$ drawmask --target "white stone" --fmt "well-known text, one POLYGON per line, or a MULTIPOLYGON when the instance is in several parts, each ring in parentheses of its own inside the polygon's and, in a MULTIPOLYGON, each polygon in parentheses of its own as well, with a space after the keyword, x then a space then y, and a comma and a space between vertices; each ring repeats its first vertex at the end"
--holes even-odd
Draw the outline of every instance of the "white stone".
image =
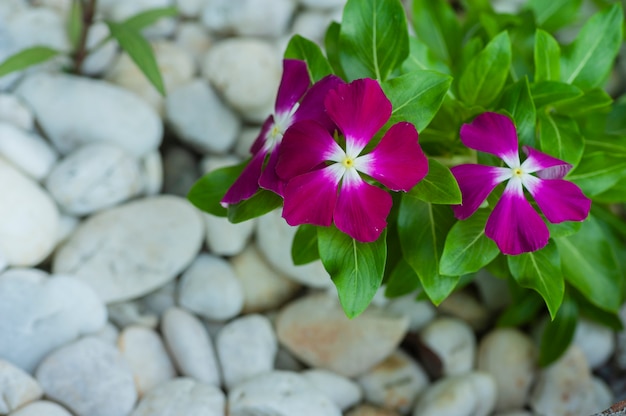
POLYGON ((202 16, 202 22, 213 32, 224 34, 233 34, 237 36, 277 37, 287 32, 287 26, 296 7, 295 1, 289 0, 207 0, 202 16))
POLYGON ((220 217, 209 214, 203 214, 206 227, 206 245, 213 254, 224 256, 234 256, 241 253, 248 243, 254 231, 256 223, 255 219, 235 224, 230 222, 227 217, 220 217))
MULTIPOLYGON (((149 10, 174 6, 174 0, 141 0, 125 1, 113 0, 104 10, 109 18, 115 21, 122 21, 132 16, 149 10)), ((176 25, 176 20, 172 17, 166 17, 160 19, 150 26, 142 30, 142 34, 149 38, 158 38, 170 36, 174 32, 176 25)))
MULTIPOLYGON (((200 163, 200 169, 202 173, 208 173, 221 168, 236 165, 242 162, 242 159, 232 154, 222 155, 210 155, 210 154, 203 157, 200 163)), ((255 219, 250 220, 244 223, 252 222, 256 224, 255 219)))
POLYGON ((118 345, 119 350, 130 366, 137 390, 139 396, 141 396, 159 384, 174 378, 176 376, 176 372, 163 343, 158 334, 154 330, 139 326, 130 326, 125 328, 119 336, 118 345))
POLYGON ((585 355, 587 361, 592 369, 596 369, 605 363, 613 354, 615 350, 615 335, 611 329, 586 319, 580 319, 577 324, 574 336, 573 343, 579 347, 585 355))
POLYGON ((57 231, 57 245, 62 244, 74 231, 80 223, 80 219, 74 216, 63 214, 60 217, 58 230, 57 231))
MULTIPOLYGON (((213 41, 206 28, 200 23, 196 21, 187 21, 179 23, 175 37, 175 41, 180 47, 188 52, 193 58, 197 68, 199 68, 206 53, 211 46, 213 41)), ((181 1, 190 1, 188 0, 178 0, 181 1)), ((193 2, 198 0, 189 0, 193 2)), ((181 9, 178 10, 182 13, 181 9)))
POLYGON ((224 153, 232 147, 239 132, 241 122, 236 114, 222 102, 220 98, 210 85, 205 80, 197 79, 171 90, 166 99, 166 119, 180 140, 202 152, 224 153))
POLYGON ((230 264, 224 259, 203 253, 199 255, 185 271, 180 279, 178 291, 179 295, 179 305, 207 319, 215 321, 225 321, 236 316, 242 310, 244 302, 244 294, 240 281, 236 278, 235 273, 230 264))
POLYGON ((188 378, 178 378, 162 384, 152 390, 146 394, 137 407, 131 414, 132 416, 224 416, 225 412, 225 397, 223 392, 217 387, 204 384, 188 378))
POLYGON ((316 9, 330 9, 339 8, 344 6, 347 0, 299 0, 299 3, 303 6, 307 8, 316 9))
POLYGON ((193 207, 184 199, 167 195, 134 201, 96 214, 84 221, 72 235, 55 253, 53 268, 56 272, 71 272, 93 287, 105 302, 115 302, 134 298, 146 294, 172 280, 196 257, 204 238, 202 219, 193 207))
POLYGON ((260 133, 260 127, 248 127, 244 126, 237 140, 234 150, 235 154, 243 160, 248 159, 251 155, 250 150, 253 144, 256 140, 260 133))
POLYGON ((333 19, 331 14, 323 11, 315 10, 301 11, 295 18, 291 29, 292 33, 300 35, 319 44, 322 44, 324 39, 327 28, 333 19))
POLYGON ((51 170, 57 159, 57 154, 49 144, 41 137, 33 133, 29 133, 16 126, 0 121, 0 136, 2 139, 0 142, 0 155, 30 177, 38 181, 45 177, 51 170))
POLYGON ((282 274, 271 268, 267 263, 260 255, 254 244, 249 246, 242 253, 230 259, 230 261, 236 276, 242 285, 244 296, 244 303, 243 312, 246 313, 267 311, 280 306, 293 296, 300 286, 282 274))
POLYGON ((429 384, 428 376, 423 368, 407 354, 401 350, 396 350, 392 355, 357 379, 364 392, 365 401, 388 409, 392 409, 404 414, 409 413, 412 408, 416 398, 429 384))
POLYGON ((51 253, 56 243, 57 232, 59 225, 59 213, 55 204, 48 194, 43 191, 38 184, 22 174, 0 157, 0 188, 2 192, 0 196, 0 241, 0 254, 9 266, 28 266, 37 265, 51 253))
POLYGON ((199 16, 207 2, 207 0, 176 0, 176 5, 179 12, 182 16, 194 18, 199 16))
POLYGON ((9 123, 22 129, 28 131, 33 130, 34 126, 34 116, 32 113, 17 96, 5 93, 0 93, 0 121, 9 123))
MULTIPOLYGON (((118 53, 118 45, 116 41, 110 40, 91 53, 89 53, 83 62, 81 68, 81 73, 94 76, 103 74, 112 65, 118 53)), ((109 36, 110 32, 106 23, 97 20, 89 29, 87 40, 87 48, 93 48, 109 36)))
POLYGON ((163 193, 173 194, 185 197, 191 188, 201 176, 197 166, 195 157, 193 153, 185 148, 177 146, 167 147, 163 159, 164 178, 163 181, 163 193))
POLYGON ((158 289, 140 298, 140 302, 144 309, 146 311, 160 317, 165 311, 171 307, 176 306, 176 299, 177 281, 171 281, 158 289))
POLYGON ((85 145, 70 153, 54 167, 46 181, 46 187, 55 200, 66 213, 79 216, 90 214, 113 206, 125 201, 138 194, 143 188, 138 161, 117 145, 106 143, 92 143, 85 145))
POLYGON ((575 345, 570 345, 565 354, 554 363, 541 371, 531 393, 529 404, 535 413, 554 416, 581 415, 588 415, 597 411, 595 403, 595 394, 592 381, 591 370, 581 349, 575 345))
POLYGON ((110 322, 107 322, 103 328, 99 331, 90 335, 96 337, 105 342, 116 347, 119 335, 119 331, 117 327, 110 322))
POLYGON ((68 411, 59 405, 55 403, 48 401, 37 401, 27 405, 12 413, 10 416, 72 416, 68 411))
POLYGON ((155 149, 160 145, 163 131, 162 123, 158 115, 137 96, 123 89, 103 81, 63 74, 50 74, 38 73, 27 78, 18 86, 16 93, 32 108, 41 127, 59 151, 65 155, 81 144, 102 141, 114 143, 125 149, 134 156, 142 156, 155 149), (59 97, 63 97, 63 105, 58 104, 59 97))
POLYGON ((208 333, 199 319, 182 309, 173 307, 169 309, 162 318, 161 329, 164 339, 176 366, 181 374, 195 379, 203 383, 216 386, 220 386, 220 371, 211 340, 208 333))
MULTIPOLYGON (((165 90, 169 92, 190 81, 196 71, 195 63, 191 55, 185 50, 173 42, 167 41, 153 42, 152 47, 165 90)), ((160 114, 164 115, 164 98, 156 89, 130 57, 127 53, 123 53, 107 72, 106 79, 115 84, 135 93, 160 114)))
POLYGON ((297 266, 294 265, 291 257, 291 247, 293 239, 297 229, 288 225, 280 215, 280 210, 276 210, 258 218, 256 234, 257 244, 261 252, 272 266, 294 280, 307 286, 315 288, 327 288, 333 286, 332 280, 319 260, 305 265, 297 266))
POLYGON ((321 294, 305 296, 291 303, 281 310, 276 321, 276 331, 281 344, 288 349, 298 358, 311 366, 329 369, 339 374, 349 377, 359 376, 392 354, 406 333, 408 326, 408 320, 385 312, 376 307, 370 307, 359 316, 351 320, 346 317, 336 298, 321 294))
POLYGON ((28 372, 32 372, 43 357, 56 348, 69 342, 84 334, 88 334, 100 330, 106 321, 106 311, 101 301, 88 286, 73 278, 60 276, 50 278, 43 272, 24 269, 4 272, 0 277, 0 334, 0 356, 28 372))
POLYGON ((143 180, 143 193, 147 196, 153 196, 159 194, 163 186, 163 178, 164 174, 163 169, 163 165, 159 151, 152 151, 143 157, 140 162, 140 167, 143 180))
POLYGON ((243 381, 272 370, 278 347, 275 333, 269 320, 265 316, 253 314, 238 318, 225 325, 218 334, 216 341, 216 347, 222 370, 225 384, 229 389, 243 381))
POLYGON ((203 74, 233 108, 240 112, 248 120, 260 122, 273 112, 275 99, 281 77, 282 69, 277 50, 269 43, 262 40, 250 38, 231 38, 216 42, 207 52, 203 65, 203 74))
POLYGON ((535 365, 538 353, 535 345, 529 336, 514 328, 499 328, 493 330, 482 338, 478 350, 477 369, 491 374, 496 382, 498 389, 498 394, 495 407, 497 411, 509 410, 523 407, 527 402, 531 386, 535 379, 536 373, 535 365))
POLYGON ((43 393, 42 389, 30 375, 7 361, 0 359, 0 414, 4 415, 11 412, 24 405, 42 397, 43 393))
POLYGON ((154 314, 144 311, 143 306, 138 300, 132 300, 130 301, 126 301, 107 304, 107 307, 109 319, 121 328, 133 325, 143 326, 149 328, 156 328, 160 318, 154 314))
POLYGON ((296 373, 275 371, 259 375, 238 385, 229 392, 228 400, 229 416, 248 416, 265 414, 275 416, 341 416, 341 411, 330 399, 316 389, 302 376, 296 373))
POLYGON ((363 394, 359 385, 355 382, 347 378, 327 370, 321 369, 311 369, 301 373, 312 385, 329 398, 343 411, 357 404, 362 400, 363 394))
POLYGON ((64 52, 70 52, 71 47, 63 19, 59 14, 52 10, 47 8, 30 8, 17 13, 7 22, 9 31, 18 42, 18 49, 24 49, 34 46, 46 46, 64 52))
POLYGON ((36 377, 48 398, 52 399, 68 407, 78 416, 126 416, 132 409, 137 397, 131 370, 126 362, 114 347, 94 337, 87 337, 61 347, 46 357, 37 370, 36 377))
POLYGON ((480 331, 486 328, 489 323, 490 315, 486 307, 479 302, 477 298, 465 291, 455 291, 448 296, 438 307, 438 312, 446 315, 450 315, 459 319, 467 323, 476 331, 480 331))
POLYGON ((441 362, 442 366, 441 374, 445 376, 454 375, 469 372, 473 367, 476 348, 476 338, 471 328, 464 322, 455 318, 441 317, 432 321, 420 331, 420 339, 424 346, 437 356, 441 362))
POLYGON ((400 416, 397 412, 391 410, 378 407, 367 404, 363 404, 355 407, 345 414, 345 416, 400 416))
POLYGON ((593 375, 592 379, 594 394, 594 399, 595 410, 593 411, 599 412, 604 410, 610 407, 615 401, 614 395, 611 389, 604 380, 593 375))
POLYGON ((392 299, 384 306, 384 309, 391 313, 399 315, 406 316, 409 320, 409 332, 417 332, 434 319, 436 315, 436 312, 434 307, 430 301, 420 301, 416 300, 416 294, 410 294, 408 295, 392 299))
POLYGON ((473 282, 478 291, 480 302, 491 311, 501 310, 507 307, 511 303, 511 299, 507 279, 497 278, 484 269, 482 269, 476 273, 473 282))
POLYGON ((488 373, 474 372, 448 377, 439 380, 427 388, 419 397, 412 416, 487 416, 493 411, 496 398, 496 383, 488 373))

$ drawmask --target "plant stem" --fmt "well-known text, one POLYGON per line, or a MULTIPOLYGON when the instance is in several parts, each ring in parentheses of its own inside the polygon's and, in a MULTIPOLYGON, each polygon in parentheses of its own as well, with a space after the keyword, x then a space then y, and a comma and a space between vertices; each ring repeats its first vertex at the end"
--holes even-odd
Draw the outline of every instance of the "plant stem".
MULTIPOLYGON (((87 47, 87 42, 89 30, 93 22, 95 14, 97 0, 87 0, 82 12, 82 22, 83 22, 80 39, 77 49, 74 55, 74 68, 73 72, 76 74, 80 74, 83 63, 88 54, 87 47)), ((74 0, 78 2, 83 0, 74 0)))

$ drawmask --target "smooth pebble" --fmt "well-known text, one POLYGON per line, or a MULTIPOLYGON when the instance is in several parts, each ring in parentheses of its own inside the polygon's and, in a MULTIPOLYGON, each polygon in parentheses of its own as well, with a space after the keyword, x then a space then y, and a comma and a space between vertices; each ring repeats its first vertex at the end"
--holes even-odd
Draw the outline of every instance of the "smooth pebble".
POLYGON ((0 359, 0 414, 4 415, 13 411, 24 405, 36 400, 42 397, 43 391, 37 382, 26 372, 7 361, 0 359))
POLYGON ((226 400, 223 392, 217 387, 209 385, 187 378, 176 378, 176 379, 163 383, 148 392, 142 399, 136 409, 129 416, 224 416, 225 412, 225 404, 226 400))

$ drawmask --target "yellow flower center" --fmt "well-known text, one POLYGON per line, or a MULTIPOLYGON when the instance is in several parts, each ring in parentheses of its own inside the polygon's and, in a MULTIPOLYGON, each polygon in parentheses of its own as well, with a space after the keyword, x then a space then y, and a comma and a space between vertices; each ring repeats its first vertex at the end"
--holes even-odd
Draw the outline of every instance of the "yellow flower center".
POLYGON ((521 177, 523 175, 523 171, 520 167, 512 169, 513 173, 513 176, 516 176, 521 177))
POLYGON ((343 160, 342 163, 345 168, 350 168, 354 167, 354 159, 350 157, 346 156, 343 160))

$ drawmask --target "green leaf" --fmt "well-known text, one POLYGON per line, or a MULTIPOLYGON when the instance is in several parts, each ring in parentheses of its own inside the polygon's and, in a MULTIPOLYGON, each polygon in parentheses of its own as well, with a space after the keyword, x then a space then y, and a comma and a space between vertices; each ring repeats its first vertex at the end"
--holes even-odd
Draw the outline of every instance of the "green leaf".
POLYGON ((521 144, 535 147, 536 110, 530 93, 530 89, 527 77, 522 78, 522 79, 506 88, 500 100, 500 107, 506 110, 510 113, 514 120, 518 137, 521 144))
POLYGON ((214 215, 223 217, 227 216, 227 210, 220 203, 221 200, 240 174, 248 162, 244 162, 237 165, 224 167, 205 174, 203 177, 196 181, 188 193, 187 197, 191 203, 201 210, 214 215))
POLYGON ((565 237, 577 233, 582 225, 582 223, 580 222, 567 221, 563 222, 554 224, 549 222, 547 224, 549 230, 550 236, 553 239, 561 237, 565 237))
POLYGON ((475 272, 490 263, 498 255, 499 250, 495 242, 485 236, 485 224, 490 213, 486 210, 479 210, 466 220, 459 221, 451 228, 446 239, 440 263, 439 272, 443 275, 458 276, 475 272))
POLYGON ((482 51, 471 60, 461 76, 459 83, 459 93, 461 98, 466 104, 488 106, 498 95, 503 87, 508 75, 511 63, 511 45, 508 33, 504 31, 491 40, 482 51))
POLYGON ((613 66, 616 57, 619 50, 622 38, 623 13, 620 3, 614 5, 596 14, 589 19, 578 34, 575 41, 564 49, 561 61, 562 65, 562 81, 576 85, 585 90, 601 86, 606 79, 613 66))
POLYGON ((387 79, 391 72, 405 60, 409 53, 409 43, 406 16, 400 0, 348 0, 344 8, 342 22, 339 37, 339 57, 343 68, 349 80, 367 77, 376 79, 382 82, 387 79))
POLYGON ((418 38, 427 45, 432 52, 442 61, 451 67, 454 62, 459 50, 459 45, 462 45, 462 32, 456 14, 448 2, 443 0, 413 0, 412 9, 413 26, 418 38))
POLYGON ((571 284, 593 304, 602 309, 611 312, 616 312, 621 304, 621 290, 622 280, 615 254, 602 229, 594 218, 592 217, 583 223, 579 232, 570 236, 555 239, 561 256, 562 266, 566 280, 571 284))
POLYGON ((591 304, 584 296, 574 289, 572 289, 570 293, 578 306, 580 313, 580 315, 599 324, 606 326, 615 331, 622 331, 624 327, 618 313, 613 313, 605 311, 591 304))
POLYGON ((576 303, 568 297, 565 297, 561 306, 556 316, 552 321, 547 323, 542 335, 540 347, 539 364, 541 367, 545 367, 557 360, 566 350, 573 338, 577 324, 578 314, 578 309, 576 303))
POLYGON ((583 91, 576 86, 554 81, 544 81, 531 85, 531 94, 537 109, 541 108, 547 105, 553 105, 560 102, 574 99, 583 95, 583 91))
POLYGON ((403 296, 414 292, 421 287, 419 278, 415 272, 407 262, 402 258, 396 265, 392 271, 385 287, 385 297, 392 298, 403 296))
POLYGON ((459 276, 444 276, 439 274, 439 260, 443 251, 446 235, 454 221, 451 209, 443 205, 435 205, 424 202, 408 194, 403 194, 401 201, 398 218, 398 231, 404 258, 417 274, 425 292, 434 304, 438 305, 452 292, 459 280, 459 276))
POLYGON ((250 198, 239 203, 228 206, 228 218, 231 223, 240 223, 265 214, 281 206, 283 201, 281 197, 270 191, 261 189, 250 198))
POLYGON ((381 284, 384 271, 386 256, 386 231, 384 231, 377 241, 370 243, 361 243, 333 227, 318 227, 318 246, 321 260, 326 270, 330 275, 338 291, 340 302, 348 318, 354 318, 364 311, 370 303, 381 284))
POLYGON ((178 11, 176 7, 165 7, 163 8, 156 8, 147 10, 136 14, 124 20, 121 24, 130 30, 136 31, 138 32, 147 27, 155 23, 159 20, 165 17, 174 17, 178 15, 178 11))
POLYGON ((612 102, 612 98, 603 90, 599 88, 595 88, 586 92, 585 94, 567 101, 562 101, 554 105, 555 110, 559 113, 567 115, 571 117, 575 117, 593 112, 606 110, 607 113, 612 102))
POLYGON ((534 291, 526 291, 525 295, 519 299, 515 299, 511 304, 500 316, 497 322, 497 326, 502 327, 518 327, 527 324, 534 320, 544 304, 544 302, 540 296, 534 291))
POLYGON ((626 97, 624 95, 615 101, 610 112, 607 117, 606 124, 606 133, 612 134, 626 136, 626 97))
POLYGON ((79 47, 81 36, 83 29, 83 7, 82 0, 72 0, 70 12, 68 17, 67 28, 68 37, 71 43, 72 47, 74 51, 79 47))
POLYGON ((411 72, 417 70, 431 70, 446 74, 451 74, 450 68, 433 53, 426 45, 426 44, 416 38, 411 36, 409 39, 409 48, 410 52, 408 58, 402 63, 402 71, 405 73, 411 72))
POLYGON ((533 252, 526 253, 515 256, 508 256, 508 262, 510 270, 514 278, 520 286, 534 290, 542 296, 548 308, 552 319, 554 319, 563 300, 564 292, 564 283, 559 254, 555 242, 551 241, 543 249, 533 252))
POLYGON ((310 77, 313 83, 318 81, 328 75, 333 73, 332 68, 328 61, 323 54, 319 46, 313 42, 299 35, 294 35, 288 44, 284 55, 286 59, 297 59, 306 61, 310 77))
MULTIPOLYGON (((592 196, 597 195, 611 188, 619 181, 626 177, 626 160, 623 155, 606 153, 605 151, 595 151, 584 154, 577 167, 568 174, 567 178, 578 185, 587 196, 592 196)), ((589 141, 587 141, 587 147, 589 147, 589 141)))
POLYGON ((325 48, 328 60, 334 71, 338 76, 345 80, 347 79, 340 62, 339 53, 339 36, 341 27, 339 23, 333 21, 329 25, 325 34, 324 43, 325 48))
POLYGON ((161 74, 151 47, 147 40, 143 38, 141 34, 136 30, 119 23, 107 22, 111 34, 118 42, 121 48, 128 53, 131 58, 146 77, 161 95, 165 96, 165 91, 161 74))
POLYGON ((548 1, 544 0, 529 0, 528 6, 535 14, 538 25, 548 31, 553 31, 574 22, 576 20, 582 0, 552 0, 548 1))
POLYGON ((429 169, 427 176, 408 192, 410 195, 426 202, 438 204, 460 204, 462 199, 461 193, 457 182, 449 169, 435 159, 428 159, 429 169))
POLYGON ((292 258, 294 265, 303 265, 319 259, 317 231, 317 227, 309 224, 303 224, 298 227, 293 239, 291 251, 292 258))
POLYGON ((545 113, 541 113, 539 117, 539 133, 540 149, 544 152, 552 156, 565 161, 575 166, 579 163, 583 154, 584 146, 583 138, 578 129, 576 122, 568 117, 555 114, 545 113))
POLYGON ((559 43, 546 31, 538 29, 535 35, 534 61, 535 65, 534 82, 547 81, 560 81, 560 58, 561 52, 559 43))
POLYGON ((391 102, 393 107, 392 115, 388 123, 394 124, 400 121, 407 121, 414 124, 418 131, 425 129, 439 109, 452 81, 452 77, 433 71, 417 70, 389 80, 382 83, 382 89, 391 102))
POLYGON ((62 52, 43 46, 35 46, 30 48, 24 49, 9 57, 0 64, 0 78, 12 72, 19 71, 31 66, 42 63, 60 54, 62 52))

